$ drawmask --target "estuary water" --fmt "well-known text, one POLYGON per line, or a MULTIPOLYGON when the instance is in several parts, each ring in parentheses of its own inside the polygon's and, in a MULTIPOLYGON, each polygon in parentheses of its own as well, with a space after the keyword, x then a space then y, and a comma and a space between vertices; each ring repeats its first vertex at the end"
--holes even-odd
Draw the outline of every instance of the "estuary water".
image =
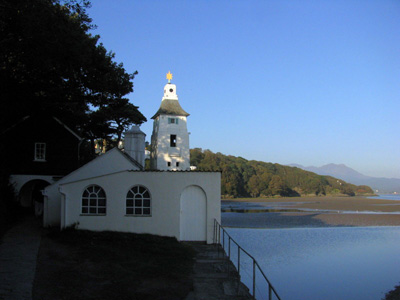
MULTIPOLYGON (((338 227, 334 228, 304 228, 282 229, 262 229, 228 228, 229 234, 245 249, 254 256, 282 299, 290 300, 299 299, 316 300, 323 299, 327 300, 348 299, 355 300, 382 299, 383 295, 400 282, 400 227, 338 227)), ((252 263, 241 255, 242 280, 251 288, 252 263)), ((257 298, 262 300, 261 294, 266 293, 266 286, 258 280, 257 298)), ((233 261, 237 256, 236 251, 231 248, 233 261)))
POLYGON ((400 201, 400 195, 398 194, 380 194, 382 195, 368 197, 368 198, 375 199, 383 199, 387 200, 400 201))
MULTIPOLYGON (((277 229, 255 228, 246 228, 246 223, 249 219, 248 213, 222 213, 222 226, 225 218, 230 219, 235 214, 235 223, 242 228, 226 228, 229 234, 247 251, 254 256, 278 293, 282 300, 370 300, 378 300, 383 298, 386 293, 400 283, 400 227, 333 227, 281 228, 277 229), (243 215, 243 223, 239 222, 243 215)), ((241 253, 241 271, 242 281, 252 290, 252 262, 241 253)), ((257 273, 257 288, 256 293, 257 299, 267 299, 267 285, 261 280, 261 274, 257 273)), ((232 244, 231 255, 233 261, 237 261, 237 248, 232 244)))

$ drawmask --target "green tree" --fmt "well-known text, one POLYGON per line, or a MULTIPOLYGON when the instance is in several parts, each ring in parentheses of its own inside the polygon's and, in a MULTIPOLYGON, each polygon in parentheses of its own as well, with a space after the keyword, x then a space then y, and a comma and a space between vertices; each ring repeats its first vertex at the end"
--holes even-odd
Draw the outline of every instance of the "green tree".
POLYGON ((204 155, 201 148, 193 148, 195 149, 190 149, 190 165, 193 166, 198 166, 203 159, 204 159, 204 155))
POLYGON ((110 130, 110 134, 106 138, 106 139, 110 145, 117 146, 121 140, 123 131, 127 129, 129 125, 134 124, 139 124, 143 123, 147 119, 137 110, 139 108, 128 102, 128 99, 120 98, 115 100, 109 104, 105 106, 103 106, 98 110, 98 114, 103 118, 103 122, 107 123, 110 130), (113 136, 116 139, 112 139, 113 136))
POLYGON ((256 175, 252 175, 254 176, 251 176, 247 183, 248 189, 249 194, 253 197, 257 197, 260 196, 262 190, 263 190, 262 186, 262 182, 260 177, 256 175))
POLYGON ((360 187, 359 185, 356 191, 356 194, 374 194, 373 190, 368 186, 364 185, 361 185, 360 187))
POLYGON ((134 106, 124 99, 125 95, 133 91, 133 79, 136 73, 127 73, 121 64, 114 62, 114 54, 107 51, 103 45, 98 43, 99 37, 89 34, 93 26, 86 10, 90 5, 89 1, 29 0, 2 0, 0 4, 0 78, 2 85, 0 92, 0 129, 8 126, 19 118, 38 112, 43 112, 59 117, 70 126, 91 136, 98 132, 104 135, 99 129, 99 121, 111 125, 117 138, 123 124, 130 123, 139 124, 146 119, 134 106), (101 118, 101 113, 89 117, 94 112, 102 109, 114 113, 113 119, 101 118), (130 116, 115 116, 127 109, 130 116))
POLYGON ((285 188, 285 186, 280 176, 276 175, 272 176, 271 180, 269 183, 269 189, 272 195, 280 195, 284 192, 285 188))

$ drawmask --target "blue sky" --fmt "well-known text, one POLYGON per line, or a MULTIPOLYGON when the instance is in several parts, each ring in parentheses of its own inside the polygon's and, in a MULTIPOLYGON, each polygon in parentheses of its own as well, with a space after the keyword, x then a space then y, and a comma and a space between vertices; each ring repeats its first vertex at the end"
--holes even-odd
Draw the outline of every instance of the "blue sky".
POLYGON ((88 13, 98 27, 93 33, 101 36, 100 40, 108 50, 115 52, 117 62, 122 62, 128 72, 140 72, 134 81, 134 93, 127 96, 149 120, 141 127, 150 142, 153 114, 158 110, 163 94, 166 72, 171 71, 181 106, 191 114, 188 118, 191 146, 255 160, 284 164, 294 163, 319 166, 329 163, 343 163, 366 175, 382 177, 400 177, 400 0, 290 1, 254 0, 244 1, 228 0, 167 1, 93 0, 88 13))

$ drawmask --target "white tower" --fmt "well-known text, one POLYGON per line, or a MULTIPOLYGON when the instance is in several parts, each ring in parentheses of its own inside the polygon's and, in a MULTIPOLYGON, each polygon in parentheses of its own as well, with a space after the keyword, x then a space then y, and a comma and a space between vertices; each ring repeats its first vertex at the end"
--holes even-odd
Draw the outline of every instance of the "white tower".
POLYGON ((183 110, 179 103, 175 84, 171 84, 172 75, 169 71, 167 75, 168 83, 164 88, 164 95, 159 109, 152 118, 154 120, 151 141, 151 168, 158 170, 190 170, 189 134, 187 128, 187 117, 189 114, 183 110))

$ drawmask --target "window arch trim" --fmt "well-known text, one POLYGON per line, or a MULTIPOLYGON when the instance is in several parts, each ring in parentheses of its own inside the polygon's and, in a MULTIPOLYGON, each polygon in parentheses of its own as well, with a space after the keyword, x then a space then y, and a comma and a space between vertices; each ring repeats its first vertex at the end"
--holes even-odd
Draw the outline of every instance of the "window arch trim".
POLYGON ((129 190, 126 195, 125 210, 126 216, 145 217, 152 217, 152 205, 151 194, 148 188, 142 185, 133 185, 129 190))
POLYGON ((82 194, 81 201, 81 214, 84 215, 93 216, 102 215, 106 215, 107 207, 107 197, 105 191, 101 186, 94 184, 87 186, 84 190, 82 194))

